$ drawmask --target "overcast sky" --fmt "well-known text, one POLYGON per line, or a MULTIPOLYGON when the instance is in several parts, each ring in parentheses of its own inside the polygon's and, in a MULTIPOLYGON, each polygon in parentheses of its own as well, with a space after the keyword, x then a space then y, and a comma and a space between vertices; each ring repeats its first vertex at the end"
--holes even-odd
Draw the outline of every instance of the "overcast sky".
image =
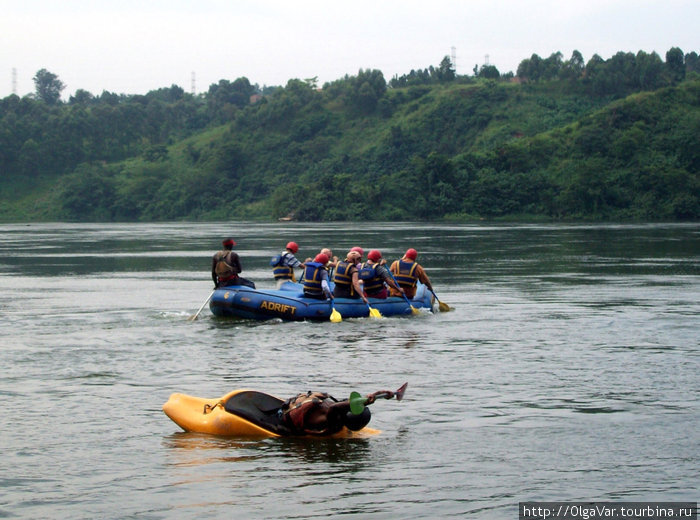
POLYGON ((457 74, 471 74, 475 65, 488 61, 503 73, 517 70, 518 63, 535 53, 544 58, 559 50, 567 60, 578 49, 587 62, 595 53, 606 59, 618 52, 656 51, 663 60, 671 47, 700 52, 700 0, 365 0, 108 0, 0 0, 0 99, 10 95, 16 82, 16 94, 23 96, 34 91, 33 75, 44 67, 65 83, 64 100, 81 88, 98 96, 103 90, 121 94, 139 94, 175 84, 191 92, 193 72, 196 93, 206 91, 210 84, 245 76, 255 85, 285 85, 290 78, 318 78, 319 85, 368 69, 380 69, 388 82, 393 76, 436 65, 455 48, 457 74))

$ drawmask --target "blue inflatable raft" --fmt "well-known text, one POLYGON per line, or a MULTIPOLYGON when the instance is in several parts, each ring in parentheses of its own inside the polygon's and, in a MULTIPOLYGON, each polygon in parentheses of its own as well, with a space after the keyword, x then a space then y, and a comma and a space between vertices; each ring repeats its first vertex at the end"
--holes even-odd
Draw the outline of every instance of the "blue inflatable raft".
MULTIPOLYGON (((236 317, 246 319, 265 320, 277 318, 287 321, 301 321, 305 320, 328 321, 332 310, 330 300, 318 300, 304 297, 301 283, 286 282, 281 289, 255 289, 245 286, 230 286, 220 288, 214 291, 209 303, 210 310, 217 317, 236 317)), ((371 307, 378 310, 384 316, 409 315, 413 313, 411 308, 433 310, 433 296, 422 284, 418 284, 415 297, 407 303, 405 299, 400 297, 390 297, 386 299, 369 299, 371 307)), ((336 298, 334 302, 335 309, 341 314, 342 318, 360 318, 369 316, 368 306, 360 299, 336 298)))

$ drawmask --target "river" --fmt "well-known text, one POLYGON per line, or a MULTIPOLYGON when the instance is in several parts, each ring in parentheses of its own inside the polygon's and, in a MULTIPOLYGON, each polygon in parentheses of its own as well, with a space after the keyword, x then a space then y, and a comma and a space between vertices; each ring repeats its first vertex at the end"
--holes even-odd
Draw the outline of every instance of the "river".
POLYGON ((118 518, 160 519, 243 518, 516 518, 521 501, 696 501, 699 495, 700 393, 700 224, 550 225, 382 223, 217 223, 137 224, 0 224, 0 375, 0 517, 69 519, 118 518), (210 260, 225 236, 234 236, 246 276, 262 287, 273 287, 268 260, 290 240, 298 241, 302 260, 328 246, 341 255, 354 245, 380 249, 387 260, 400 256, 409 246, 417 249, 439 298, 453 308, 451 312, 379 319, 352 319, 337 323, 256 322, 216 319, 206 307, 196 322, 188 320, 211 293, 210 260), (407 380, 405 400, 383 400, 372 405, 372 426, 383 431, 379 436, 355 440, 235 439, 183 433, 160 408, 173 391, 214 398, 242 386, 285 397, 307 390, 323 390, 339 397, 399 386, 407 380))

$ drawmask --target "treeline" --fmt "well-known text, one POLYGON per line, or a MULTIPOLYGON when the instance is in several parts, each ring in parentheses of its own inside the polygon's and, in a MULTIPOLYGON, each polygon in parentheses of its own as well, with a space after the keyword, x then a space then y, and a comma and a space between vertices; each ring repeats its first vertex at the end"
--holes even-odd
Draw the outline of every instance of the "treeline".
POLYGON ((445 57, 439 66, 416 70, 401 76, 395 76, 389 83, 390 87, 397 88, 419 85, 441 84, 457 81, 463 83, 468 83, 480 78, 506 81, 533 82, 561 80, 569 82, 570 86, 585 94, 600 96, 620 96, 642 90, 651 90, 672 85, 684 80, 688 74, 700 73, 700 59, 695 51, 686 54, 680 49, 676 47, 667 50, 665 62, 656 52, 648 53, 641 50, 635 54, 628 52, 619 52, 606 61, 596 54, 587 63, 579 51, 574 51, 569 60, 564 60, 562 52, 557 52, 544 59, 536 54, 520 62, 515 75, 511 71, 501 75, 496 66, 488 64, 473 67, 474 76, 457 76, 449 58, 445 57))
POLYGON ((365 70, 318 87, 316 80, 290 80, 285 87, 258 87, 245 78, 213 84, 206 93, 194 96, 174 86, 131 97, 105 92, 98 96, 79 90, 66 102, 59 101, 63 86, 58 77, 42 69, 35 78, 36 95, 20 98, 13 96, 0 100, 0 218, 4 220, 47 219, 70 220, 141 220, 293 217, 302 220, 529 218, 582 219, 700 219, 700 146, 700 74, 697 54, 672 48, 664 61, 654 53, 619 53, 605 61, 594 55, 586 64, 578 51, 566 62, 558 52, 543 60, 535 55, 521 62, 516 74, 501 74, 492 66, 475 67, 473 76, 457 76, 448 57, 437 66, 386 81, 380 70, 365 70))
POLYGON ((36 95, 21 98, 13 95, 0 100, 0 169, 4 180, 21 178, 30 179, 42 175, 58 175, 69 172, 82 163, 120 161, 133 156, 163 153, 165 145, 169 145, 209 126, 223 124, 234 116, 234 112, 250 104, 250 96, 261 90, 243 77, 233 82, 223 80, 211 86, 207 94, 200 97, 192 96, 176 85, 152 91, 144 95, 120 95, 105 91, 99 97, 79 88, 66 104, 59 101, 62 84, 55 75, 41 69, 35 78, 36 95))

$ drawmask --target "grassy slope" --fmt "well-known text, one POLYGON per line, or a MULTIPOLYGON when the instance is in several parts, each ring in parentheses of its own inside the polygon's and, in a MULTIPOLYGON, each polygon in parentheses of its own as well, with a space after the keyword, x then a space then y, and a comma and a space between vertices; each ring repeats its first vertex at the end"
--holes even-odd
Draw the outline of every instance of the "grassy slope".
MULTIPOLYGON (((568 182, 576 170, 573 163, 597 154, 617 169, 605 172, 610 177, 635 169, 635 157, 660 156, 665 145, 673 151, 684 145, 671 141, 689 138, 667 136, 674 119, 680 118, 691 136, 699 118, 697 96, 699 80, 676 88, 637 94, 613 103, 568 92, 565 84, 529 85, 486 83, 389 90, 385 96, 389 110, 369 116, 355 115, 336 99, 297 114, 292 118, 275 124, 256 125, 252 118, 256 108, 251 107, 238 122, 217 127, 170 146, 166 163, 153 165, 138 157, 107 167, 119 195, 129 201, 143 197, 136 205, 139 211, 146 208, 139 218, 222 218, 234 215, 252 218, 270 218, 272 210, 271 195, 291 183, 318 178, 331 173, 365 176, 376 174, 395 175, 405 167, 410 157, 425 157, 433 151, 452 159, 462 156, 492 158, 501 153, 504 163, 523 171, 536 170, 559 182, 568 182), (179 206, 170 199, 201 192, 179 206), (322 120, 319 131, 306 131, 310 121, 322 120), (157 206, 159 196, 170 209, 157 206), (221 183, 220 191, 205 188, 221 183), (622 157, 626 148, 633 157, 622 157), (598 134, 598 148, 592 147, 598 134)), ((3 184, 0 200, 0 220, 65 219, 56 196, 60 179, 40 179, 27 184, 3 184)))

